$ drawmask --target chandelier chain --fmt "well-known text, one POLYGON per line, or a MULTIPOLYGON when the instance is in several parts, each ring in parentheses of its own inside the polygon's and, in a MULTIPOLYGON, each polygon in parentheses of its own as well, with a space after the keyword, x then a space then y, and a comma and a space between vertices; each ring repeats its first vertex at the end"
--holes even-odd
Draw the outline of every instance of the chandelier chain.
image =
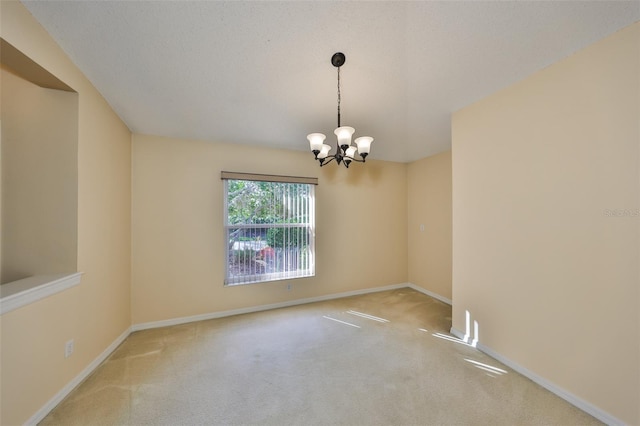
POLYGON ((338 123, 338 127, 342 126, 341 125, 341 108, 340 110, 341 105, 341 101, 340 80, 340 67, 337 67, 337 103, 338 123))

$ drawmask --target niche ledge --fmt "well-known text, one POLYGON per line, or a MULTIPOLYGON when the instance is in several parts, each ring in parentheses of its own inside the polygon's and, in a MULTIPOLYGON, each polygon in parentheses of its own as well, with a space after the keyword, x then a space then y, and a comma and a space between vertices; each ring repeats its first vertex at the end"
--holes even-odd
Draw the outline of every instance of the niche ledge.
POLYGON ((73 273, 66 273, 46 275, 38 275, 0 285, 0 316, 4 314, 29 304, 63 291, 80 284, 82 272, 77 272, 73 273))

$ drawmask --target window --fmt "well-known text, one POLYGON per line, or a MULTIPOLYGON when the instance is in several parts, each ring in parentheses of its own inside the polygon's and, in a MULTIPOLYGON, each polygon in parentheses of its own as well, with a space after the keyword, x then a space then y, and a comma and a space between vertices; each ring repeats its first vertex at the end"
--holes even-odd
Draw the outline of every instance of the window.
POLYGON ((315 213, 314 192, 317 179, 225 172, 221 172, 224 181, 226 248, 226 267, 225 286, 313 276, 315 272, 314 246, 315 226, 315 213))

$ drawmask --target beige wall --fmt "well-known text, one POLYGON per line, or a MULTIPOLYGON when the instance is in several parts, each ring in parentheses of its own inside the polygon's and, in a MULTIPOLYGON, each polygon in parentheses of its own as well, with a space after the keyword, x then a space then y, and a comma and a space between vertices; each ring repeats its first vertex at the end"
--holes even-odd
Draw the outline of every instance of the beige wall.
POLYGON ((633 214, 639 207, 638 24, 454 115, 453 132, 453 198, 447 201, 451 161, 446 153, 408 165, 378 161, 352 165, 348 172, 333 165, 320 169, 308 153, 136 135, 132 136, 99 94, 19 2, 2 1, 0 35, 78 92, 77 269, 84 272, 81 285, 0 317, 1 358, 0 363, 0 424, 22 424, 131 325, 401 283, 410 281, 454 301, 454 327, 464 331, 465 310, 480 324, 480 341, 488 347, 628 423, 640 423, 637 401, 640 396, 639 248, 640 227, 637 216, 605 216, 607 209, 626 209, 633 214), (221 170, 319 177, 317 195, 317 275, 313 278, 224 288, 221 170), (453 289, 449 295, 447 256, 452 244, 447 238, 447 202, 453 203, 453 289), (64 343, 73 337, 77 351, 65 360, 64 343))
POLYGON ((453 121, 453 327, 465 332, 465 310, 479 325, 480 343, 628 424, 639 424, 640 379, 639 258, 639 180, 640 24, 635 24, 520 82, 454 114, 453 121), (618 218, 609 214, 613 209, 624 209, 618 218))
POLYGON ((408 276, 409 282, 450 300, 452 293, 452 220, 451 199, 452 195, 451 182, 452 170, 451 151, 448 151, 408 164, 408 276))
POLYGON ((2 196, 4 209, 2 213, 2 233, 1 284, 30 276, 55 273, 75 272, 77 260, 77 181, 78 97, 76 93, 41 88, 2 68, 0 76, 3 88, 1 100, 2 122, 2 196))
POLYGON ((134 324, 190 316, 407 282, 406 204, 406 164, 368 160, 366 166, 354 163, 348 171, 332 164, 320 169, 310 153, 135 135, 133 139, 132 227, 132 312, 134 324), (219 175, 222 170, 261 173, 319 177, 319 184, 316 189, 316 276, 312 278, 224 288, 223 185, 219 175), (291 291, 285 290, 288 283, 294 284, 291 291))
POLYGON ((1 346, 0 375, 0 424, 21 424, 29 418, 88 365, 130 326, 130 214, 131 134, 84 76, 19 2, 1 1, 0 35, 19 50, 69 85, 78 93, 77 269, 85 273, 79 286, 3 315, 0 320, 1 346), (64 359, 64 343, 75 338, 75 352, 70 358, 64 359))

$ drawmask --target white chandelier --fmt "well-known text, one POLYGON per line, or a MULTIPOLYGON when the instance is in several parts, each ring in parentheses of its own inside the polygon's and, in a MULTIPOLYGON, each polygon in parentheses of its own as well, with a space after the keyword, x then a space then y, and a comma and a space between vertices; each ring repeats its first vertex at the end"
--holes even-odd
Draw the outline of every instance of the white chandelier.
POLYGON ((356 138, 355 141, 356 146, 351 146, 351 138, 355 131, 354 127, 345 126, 341 126, 340 103, 341 103, 340 82, 340 68, 346 61, 345 54, 338 52, 332 56, 331 61, 332 65, 337 68, 338 84, 337 122, 338 126, 334 132, 337 137, 337 152, 334 154, 329 154, 332 148, 330 145, 324 143, 326 136, 321 133, 312 133, 307 136, 310 144, 310 148, 321 167, 335 160, 337 164, 343 163, 347 169, 352 161, 360 162, 364 162, 370 151, 370 146, 373 141, 372 137, 365 136, 356 138), (355 158, 358 153, 361 159, 355 158))

